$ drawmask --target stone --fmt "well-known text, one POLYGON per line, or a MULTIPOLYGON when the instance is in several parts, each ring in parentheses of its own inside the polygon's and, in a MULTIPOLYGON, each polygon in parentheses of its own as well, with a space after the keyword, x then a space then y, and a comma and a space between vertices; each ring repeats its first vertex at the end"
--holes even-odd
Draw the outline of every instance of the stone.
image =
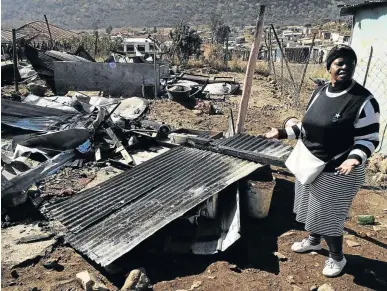
POLYGON ((356 247, 361 245, 357 242, 349 240, 346 240, 347 245, 350 247, 356 247))
POLYGON ((295 232, 295 231, 289 231, 279 236, 282 237, 290 236, 296 233, 295 232))
POLYGON ((76 276, 76 278, 78 282, 82 287, 84 290, 89 291, 109 291, 109 290, 106 286, 99 282, 97 282, 95 278, 87 271, 85 271, 78 273, 76 276))
POLYGON ((207 276, 207 278, 212 279, 212 280, 217 278, 215 277, 217 276, 207 276))
POLYGON ((310 287, 309 290, 312 291, 318 291, 318 286, 316 285, 314 285, 310 287))
POLYGON ((274 255, 281 261, 286 261, 287 259, 287 257, 279 252, 274 252, 274 255))
POLYGON ((296 283, 294 279, 294 276, 287 276, 286 281, 290 284, 295 284, 296 283))
POLYGON ((375 223, 375 217, 372 215, 359 215, 357 216, 358 220, 358 224, 361 225, 371 225, 375 223))
POLYGON ((13 270, 11 273, 12 278, 16 279, 20 276, 19 275, 16 270, 13 270))
POLYGON ((347 235, 349 234, 343 236, 345 237, 343 238, 351 240, 356 240, 356 236, 352 235, 347 235))
POLYGON ((302 291, 303 289, 297 286, 293 286, 293 291, 302 291))
POLYGON ((326 283, 327 284, 325 284, 321 286, 316 290, 320 291, 335 291, 335 290, 331 285, 326 283))
POLYGON ((131 271, 124 284, 122 288, 121 287, 121 291, 140 291, 148 289, 150 285, 150 281, 148 277, 146 276, 145 271, 144 269, 136 269, 131 271))
POLYGON ((33 94, 39 96, 43 97, 47 91, 47 87, 45 86, 40 85, 35 83, 31 83, 27 85, 27 90, 33 94))
POLYGON ((318 254, 317 252, 313 251, 309 254, 314 256, 318 254))
POLYGON ((191 290, 193 290, 200 287, 202 285, 202 281, 194 281, 190 289, 191 290))
POLYGON ((380 231, 386 229, 386 226, 382 225, 375 225, 377 226, 373 226, 373 230, 377 232, 378 231, 380 231))

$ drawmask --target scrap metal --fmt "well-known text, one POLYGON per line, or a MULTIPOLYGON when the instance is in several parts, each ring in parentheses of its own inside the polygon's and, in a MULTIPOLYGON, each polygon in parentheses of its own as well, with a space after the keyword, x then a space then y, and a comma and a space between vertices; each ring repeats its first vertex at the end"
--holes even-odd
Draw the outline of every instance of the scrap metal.
POLYGON ((140 243, 160 229, 174 220, 180 217, 188 211, 229 186, 258 169, 260 165, 256 163, 193 148, 178 147, 145 162, 93 188, 85 190, 81 194, 63 202, 44 206, 43 211, 48 217, 59 220, 68 230, 66 241, 76 249, 101 265, 106 266, 131 250, 140 243))
POLYGON ((291 151, 292 147, 285 144, 277 140, 269 140, 259 136, 253 136, 245 134, 239 134, 232 137, 226 138, 225 139, 211 140, 199 137, 192 138, 188 138, 188 144, 194 147, 228 155, 260 163, 273 165, 283 167, 285 167, 285 161, 291 151))

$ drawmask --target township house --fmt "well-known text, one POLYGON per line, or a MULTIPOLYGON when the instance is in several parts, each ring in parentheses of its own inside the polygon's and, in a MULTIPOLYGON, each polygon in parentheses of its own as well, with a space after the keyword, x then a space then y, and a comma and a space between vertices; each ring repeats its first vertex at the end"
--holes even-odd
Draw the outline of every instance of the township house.
MULTIPOLYGON (((355 80, 361 84, 365 84, 366 88, 371 91, 379 103, 381 115, 381 133, 382 135, 387 122, 387 84, 385 81, 387 78, 387 34, 385 30, 387 27, 387 1, 372 1, 341 7, 340 16, 353 16, 352 32, 350 39, 350 44, 357 54, 358 58, 358 63, 355 75, 355 80), (367 66, 370 59, 368 74, 367 73, 367 66)), ((387 146, 384 146, 380 151, 387 155, 387 146)), ((384 132, 384 138, 387 139, 386 132, 384 132)))

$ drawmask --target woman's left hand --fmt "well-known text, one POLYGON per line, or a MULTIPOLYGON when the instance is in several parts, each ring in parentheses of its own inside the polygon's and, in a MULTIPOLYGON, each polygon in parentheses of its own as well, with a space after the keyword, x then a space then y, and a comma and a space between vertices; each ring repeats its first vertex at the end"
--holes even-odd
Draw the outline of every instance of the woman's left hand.
POLYGON ((354 159, 348 159, 344 161, 339 167, 335 168, 338 174, 346 175, 350 174, 354 167, 358 166, 360 164, 358 160, 354 159))

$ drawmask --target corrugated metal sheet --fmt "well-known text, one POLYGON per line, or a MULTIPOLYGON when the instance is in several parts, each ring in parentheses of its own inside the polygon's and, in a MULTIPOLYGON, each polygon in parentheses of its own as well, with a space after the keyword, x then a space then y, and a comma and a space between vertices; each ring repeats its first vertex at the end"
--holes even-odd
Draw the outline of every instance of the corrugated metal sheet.
POLYGON ((364 2, 351 5, 346 5, 341 8, 340 12, 340 16, 345 16, 352 15, 354 14, 356 10, 361 9, 369 8, 373 8, 378 6, 387 5, 387 1, 385 0, 375 0, 373 1, 366 1, 364 2))
POLYGON ((29 117, 46 116, 62 116, 65 114, 69 113, 58 109, 49 108, 45 107, 37 106, 25 103, 12 101, 5 99, 1 99, 1 116, 29 117))
POLYGON ((218 146, 231 148, 248 152, 252 154, 258 155, 269 158, 278 160, 282 160, 290 154, 292 147, 285 144, 277 140, 270 139, 266 139, 262 137, 258 136, 253 136, 245 134, 240 134, 230 138, 222 139, 215 141, 218 146))
POLYGON ((270 164, 283 167, 286 160, 292 149, 293 148, 277 140, 269 140, 259 136, 253 136, 245 134, 240 134, 229 138, 214 140, 195 138, 189 138, 189 144, 194 147, 228 155, 235 157, 266 164, 270 164))
MULTIPOLYGON (((16 30, 18 32, 25 35, 28 39, 32 38, 36 38, 36 36, 41 35, 46 37, 43 38, 49 38, 49 34, 48 30, 47 25, 45 22, 41 21, 35 21, 26 24, 16 30)), ((53 40, 56 41, 66 39, 71 39, 72 37, 76 37, 78 34, 72 31, 60 28, 54 25, 50 24, 50 30, 53 40)))
MULTIPOLYGON (((12 31, 8 30, 1 30, 1 43, 4 44, 8 44, 12 43, 13 40, 12 31)), ((26 36, 22 34, 16 32, 16 39, 17 41, 26 36)))
POLYGON ((1 121, 2 124, 7 125, 11 127, 18 128, 26 130, 41 132, 47 132, 50 128, 54 128, 56 124, 62 124, 68 120, 69 116, 63 115, 61 116, 50 116, 36 117, 22 118, 11 116, 2 116, 1 121))
POLYGON ((48 216, 59 220, 69 229, 67 240, 72 246, 90 258, 103 266, 108 265, 132 249, 141 242, 172 221, 220 191, 256 170, 260 165, 255 163, 198 149, 180 147, 169 151, 111 179, 68 200, 58 204, 47 206, 45 211, 48 216))

